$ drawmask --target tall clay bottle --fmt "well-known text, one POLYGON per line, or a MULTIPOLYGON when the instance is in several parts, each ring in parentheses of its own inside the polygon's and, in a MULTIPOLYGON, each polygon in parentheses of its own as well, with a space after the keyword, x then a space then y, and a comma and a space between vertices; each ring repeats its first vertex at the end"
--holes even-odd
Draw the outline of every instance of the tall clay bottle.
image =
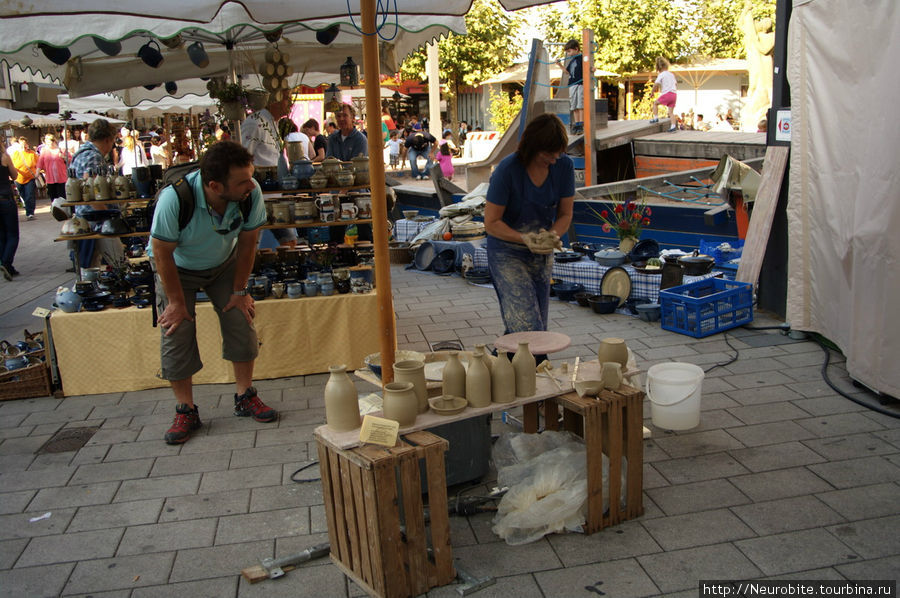
POLYGON ((466 396, 469 406, 474 407, 485 407, 490 405, 491 401, 491 374, 483 359, 483 352, 476 350, 469 362, 466 374, 466 396))
POLYGON ((482 359, 490 372, 492 370, 493 360, 490 352, 487 350, 486 345, 482 344, 475 344, 475 353, 481 351, 483 355, 482 359))
POLYGON ((346 373, 346 365, 330 366, 330 377, 326 384, 324 392, 326 419, 327 425, 336 431, 341 432, 353 430, 359 428, 361 424, 357 391, 352 381, 346 373))
POLYGON ((529 397, 536 394, 536 361, 529 349, 527 342, 518 342, 518 349, 515 354, 512 361, 512 365, 515 371, 516 385, 516 397, 529 397))
POLYGON ((394 378, 394 382, 409 382, 413 384, 418 403, 418 413, 423 413, 429 410, 427 391, 427 384, 424 371, 424 362, 413 360, 403 360, 393 364, 394 378))
POLYGON ((450 352, 442 374, 442 391, 444 395, 451 395, 466 398, 466 371, 460 360, 457 352, 450 352))
POLYGON ((494 360, 491 373, 492 395, 492 401, 496 403, 508 403, 514 401, 516 396, 516 375, 515 370, 508 358, 506 351, 500 350, 494 360))

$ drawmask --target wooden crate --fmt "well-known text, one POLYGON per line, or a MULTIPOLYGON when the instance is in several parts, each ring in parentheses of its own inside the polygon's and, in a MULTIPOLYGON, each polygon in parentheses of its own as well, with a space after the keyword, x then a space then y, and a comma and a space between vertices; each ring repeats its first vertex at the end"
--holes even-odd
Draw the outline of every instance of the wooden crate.
POLYGON ((368 445, 346 450, 339 449, 321 436, 316 436, 332 560, 342 571, 370 594, 382 598, 405 598, 423 594, 431 588, 448 584, 455 579, 450 541, 444 455, 448 447, 447 441, 430 433, 422 431, 406 434, 393 449, 368 445), (431 521, 425 522, 420 467, 423 461, 431 521))
MULTIPOLYGON (((642 404, 644 393, 624 384, 618 391, 603 391, 598 398, 583 398, 572 392, 542 401, 545 429, 558 430, 559 406, 563 407, 563 428, 584 438, 586 444, 588 499, 585 533, 592 534, 606 527, 643 515, 642 489, 643 455, 643 413, 642 404), (608 482, 604 488, 602 476, 602 454, 609 458, 608 482), (626 481, 624 491, 624 507, 622 503, 622 457, 626 458, 626 481), (609 495, 610 508, 604 512, 603 495, 609 495)), ((524 431, 534 432, 538 431, 539 407, 537 403, 524 406, 524 431)))

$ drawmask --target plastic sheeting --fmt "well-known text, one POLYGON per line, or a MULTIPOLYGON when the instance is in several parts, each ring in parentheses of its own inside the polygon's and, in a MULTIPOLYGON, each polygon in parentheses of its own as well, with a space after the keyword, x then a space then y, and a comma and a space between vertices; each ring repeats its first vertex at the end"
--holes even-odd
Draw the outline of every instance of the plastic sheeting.
POLYGON ((895 113, 900 84, 895 60, 900 54, 900 13, 896 2, 879 0, 795 0, 789 30, 787 75, 792 89, 790 184, 787 211, 790 235, 789 242, 787 320, 794 329, 817 332, 836 343, 846 356, 849 375, 871 388, 900 397, 900 368, 896 367, 896 356, 900 347, 900 318, 896 317, 896 302, 900 294, 900 203, 897 199, 900 188, 900 122, 895 113))

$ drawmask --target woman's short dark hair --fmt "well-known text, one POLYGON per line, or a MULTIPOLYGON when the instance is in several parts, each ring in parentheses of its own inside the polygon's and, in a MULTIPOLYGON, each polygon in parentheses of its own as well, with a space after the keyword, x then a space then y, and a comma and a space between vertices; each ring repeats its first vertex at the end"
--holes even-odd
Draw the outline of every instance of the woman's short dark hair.
POLYGON ((235 166, 241 168, 253 164, 253 156, 243 146, 236 142, 227 140, 213 143, 202 157, 199 165, 203 184, 209 184, 212 180, 226 185, 231 168, 235 166))
POLYGON ((544 151, 554 153, 564 152, 568 146, 568 138, 565 126, 556 114, 546 113, 539 115, 529 122, 524 131, 519 143, 517 150, 520 161, 527 166, 539 152, 544 151))

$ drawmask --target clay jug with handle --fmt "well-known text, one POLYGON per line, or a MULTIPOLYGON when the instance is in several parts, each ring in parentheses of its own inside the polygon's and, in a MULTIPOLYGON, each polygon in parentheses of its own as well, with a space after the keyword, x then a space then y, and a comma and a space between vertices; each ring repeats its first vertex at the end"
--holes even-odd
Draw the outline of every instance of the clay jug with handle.
POLYGON ((346 365, 339 365, 329 367, 330 377, 326 384, 324 394, 326 418, 327 425, 336 431, 340 432, 353 430, 359 428, 361 424, 357 391, 352 381, 346 373, 346 365))
POLYGON ((393 364, 394 378, 394 382, 412 382, 418 403, 417 413, 422 413, 427 412, 429 408, 428 403, 427 388, 423 362, 415 360, 403 360, 393 364))
POLYGON ((528 397, 533 396, 536 392, 536 360, 529 350, 529 346, 527 342, 518 342, 518 349, 513 357, 512 364, 515 371, 516 385, 516 397, 528 397))
POLYGON ((476 350, 469 362, 466 374, 466 398, 472 407, 485 407, 491 404, 491 379, 490 372, 483 359, 483 355, 481 351, 476 350))
POLYGON ((450 352, 445 366, 442 373, 442 391, 444 395, 450 395, 466 398, 466 371, 460 360, 457 352, 450 352))
POLYGON ((505 351, 499 351, 494 361, 491 372, 491 378, 492 392, 491 397, 493 402, 500 403, 508 403, 514 401, 516 396, 516 374, 512 364, 509 360, 505 351))

